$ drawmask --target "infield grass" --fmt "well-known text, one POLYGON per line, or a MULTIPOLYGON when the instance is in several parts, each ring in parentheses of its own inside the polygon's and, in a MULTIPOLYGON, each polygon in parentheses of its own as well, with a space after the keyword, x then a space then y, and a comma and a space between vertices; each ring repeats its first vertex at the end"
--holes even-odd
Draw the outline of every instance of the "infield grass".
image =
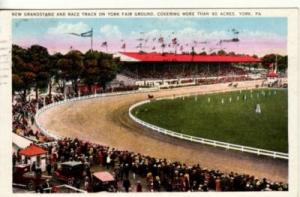
POLYGON ((133 115, 145 121, 158 126, 164 128, 180 133, 226 142, 259 148, 288 153, 288 113, 287 90, 271 89, 255 89, 249 90, 221 93, 192 96, 167 100, 160 100, 151 102, 138 107, 133 110, 133 115), (262 113, 259 114, 255 112, 256 104, 260 104, 262 113), (224 102, 222 105, 222 98, 224 102))

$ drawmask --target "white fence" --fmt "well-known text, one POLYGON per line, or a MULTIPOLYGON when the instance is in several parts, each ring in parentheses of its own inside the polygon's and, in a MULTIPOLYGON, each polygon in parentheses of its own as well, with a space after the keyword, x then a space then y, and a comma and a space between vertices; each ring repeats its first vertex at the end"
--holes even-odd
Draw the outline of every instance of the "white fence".
MULTIPOLYGON (((129 108, 129 114, 130 118, 139 124, 163 134, 182 139, 203 144, 211 145, 216 147, 220 147, 228 149, 257 154, 258 155, 262 155, 271 157, 275 158, 288 159, 288 154, 286 153, 272 151, 245 146, 234 144, 213 140, 197 137, 179 133, 162 128, 143 121, 132 115, 132 110, 137 107, 146 103, 150 102, 149 100, 145 100, 137 103, 133 105, 129 108)), ((35 116, 35 123, 37 127, 42 133, 55 139, 61 139, 62 137, 54 134, 49 130, 45 128, 39 123, 38 118, 42 113, 53 107, 67 103, 76 102, 83 100, 86 100, 96 98, 115 96, 125 95, 137 93, 158 91, 156 88, 151 90, 144 90, 128 91, 113 93, 96 94, 68 99, 50 104, 45 106, 38 110, 35 116)), ((177 98, 182 96, 178 96, 174 97, 165 97, 157 100, 177 98)))
MULTIPOLYGON (((262 149, 245 146, 234 144, 224 142, 197 137, 179 133, 162 128, 152 124, 146 122, 136 117, 132 114, 132 110, 137 107, 150 102, 150 100, 146 100, 137 103, 129 107, 129 115, 131 119, 137 123, 160 133, 181 139, 187 140, 193 142, 202 143, 200 144, 205 144, 217 147, 221 147, 227 149, 234 150, 261 155, 267 156, 275 158, 288 159, 288 154, 286 153, 278 152, 262 149)), ((171 99, 175 97, 167 97, 158 99, 159 100, 167 99, 171 99)))
POLYGON ((108 97, 124 95, 132 94, 136 93, 140 93, 153 92, 159 90, 154 88, 153 89, 143 90, 128 91, 112 93, 107 93, 90 95, 86 96, 78 97, 73 98, 64 100, 58 102, 52 103, 43 107, 39 109, 35 115, 35 124, 38 129, 45 135, 51 137, 55 139, 60 139, 63 137, 54 134, 49 130, 45 128, 39 123, 38 119, 41 114, 49 109, 66 103, 77 102, 82 100, 86 100, 96 98, 108 97))

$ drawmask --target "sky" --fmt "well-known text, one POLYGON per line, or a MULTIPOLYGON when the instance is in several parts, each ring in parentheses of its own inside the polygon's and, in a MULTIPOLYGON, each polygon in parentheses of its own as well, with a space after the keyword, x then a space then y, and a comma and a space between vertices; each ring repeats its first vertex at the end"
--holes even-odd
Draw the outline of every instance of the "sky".
POLYGON ((215 52, 222 49, 227 52, 231 52, 262 56, 270 53, 287 54, 287 18, 283 17, 230 17, 206 18, 202 17, 188 18, 164 18, 107 18, 61 19, 57 18, 47 19, 13 19, 12 37, 14 43, 26 48, 34 44, 38 44, 48 48, 51 54, 58 52, 65 53, 71 49, 76 49, 85 52, 91 48, 90 38, 72 35, 69 33, 83 33, 93 29, 93 49, 115 53, 120 51, 135 52, 142 50, 146 52, 162 52, 161 43, 158 42, 158 38, 163 37, 166 47, 163 52, 190 52, 193 46, 196 52, 206 51, 208 53, 215 52), (239 42, 222 42, 220 45, 220 40, 229 40, 236 37, 239 39, 239 42), (174 38, 176 38, 178 46, 170 44, 174 38), (107 42, 107 47, 101 46, 103 42, 107 42), (125 49, 120 47, 125 43, 125 49), (234 34, 235 30, 239 34, 234 34), (141 44, 141 48, 137 47, 141 44))

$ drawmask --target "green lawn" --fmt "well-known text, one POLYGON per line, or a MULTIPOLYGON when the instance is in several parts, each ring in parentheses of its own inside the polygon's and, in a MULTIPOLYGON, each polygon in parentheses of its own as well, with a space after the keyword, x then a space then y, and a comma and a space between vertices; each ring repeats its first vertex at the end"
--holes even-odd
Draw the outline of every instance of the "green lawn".
POLYGON ((133 115, 149 123, 180 133, 237 144, 277 151, 288 153, 288 113, 287 90, 277 90, 265 89, 263 90, 256 90, 248 91, 200 95, 195 99, 196 96, 185 97, 185 99, 179 98, 172 100, 167 100, 155 101, 138 107, 133 110, 133 115), (256 104, 260 104, 262 113, 260 114, 255 113, 256 104), (228 102, 231 96, 232 102, 228 102), (222 104, 222 97, 224 100, 224 104, 222 104), (247 99, 243 100, 246 94, 247 99), (263 94, 265 91, 265 97, 263 94))

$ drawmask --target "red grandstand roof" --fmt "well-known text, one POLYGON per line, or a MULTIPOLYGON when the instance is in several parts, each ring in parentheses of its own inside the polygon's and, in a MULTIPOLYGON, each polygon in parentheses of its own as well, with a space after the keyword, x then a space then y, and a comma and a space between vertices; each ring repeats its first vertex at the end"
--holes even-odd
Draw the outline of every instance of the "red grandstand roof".
POLYGON ((30 144, 29 146, 24 149, 20 150, 19 154, 27 156, 33 156, 38 155, 45 154, 48 152, 39 146, 34 144, 30 144))
POLYGON ((230 63, 247 62, 260 62, 260 59, 249 56, 245 56, 215 55, 201 55, 179 54, 170 54, 152 53, 148 53, 126 52, 120 52, 121 56, 121 61, 138 62, 226 62, 230 63))

